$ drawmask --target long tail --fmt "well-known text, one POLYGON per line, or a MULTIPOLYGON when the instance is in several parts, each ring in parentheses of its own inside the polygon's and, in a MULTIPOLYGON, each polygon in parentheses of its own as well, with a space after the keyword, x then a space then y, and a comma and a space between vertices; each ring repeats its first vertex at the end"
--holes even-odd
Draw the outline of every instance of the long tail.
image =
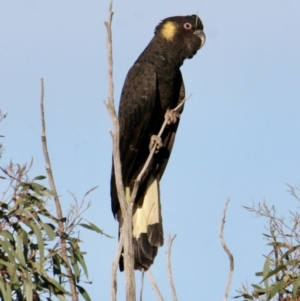
POLYGON ((135 265, 135 269, 146 270, 153 264, 155 258, 159 247, 163 245, 163 231, 160 200, 159 183, 158 177, 150 176, 147 186, 146 192, 143 198, 136 205, 133 215, 133 233, 134 247, 135 265))

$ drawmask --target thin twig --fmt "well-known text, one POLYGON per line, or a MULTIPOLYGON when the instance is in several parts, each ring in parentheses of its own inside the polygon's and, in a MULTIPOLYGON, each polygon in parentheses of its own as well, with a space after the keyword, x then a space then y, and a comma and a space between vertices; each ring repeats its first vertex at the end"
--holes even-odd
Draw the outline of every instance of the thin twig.
POLYGON ((144 272, 145 274, 144 270, 142 270, 141 277, 141 282, 140 297, 140 301, 142 301, 143 292, 144 280, 144 272))
POLYGON ((70 287, 73 301, 78 301, 78 295, 76 290, 76 286, 75 277, 70 266, 70 263, 68 258, 67 251, 66 241, 64 237, 64 223, 62 222, 63 216, 62 211, 55 184, 53 175, 50 161, 50 157, 48 151, 46 139, 46 130, 44 108, 44 82, 41 78, 41 92, 40 107, 41 111, 42 133, 41 137, 42 141, 42 146, 46 164, 46 172, 47 170, 49 184, 54 196, 54 200, 56 209, 58 224, 58 231, 60 236, 61 242, 61 256, 64 261, 66 268, 66 272, 69 279, 70 287))
POLYGON ((230 199, 229 197, 228 199, 223 210, 223 214, 220 226, 219 234, 220 238, 221 244, 224 250, 227 254, 229 258, 230 264, 230 269, 228 277, 227 282, 225 293, 223 300, 223 301, 227 301, 230 289, 232 278, 234 270, 234 258, 230 251, 226 245, 223 234, 225 222, 226 212, 230 199))
MULTIPOLYGON (((112 120, 114 130, 112 135, 113 141, 113 156, 115 176, 117 191, 123 221, 122 230, 124 242, 124 251, 123 255, 124 259, 124 265, 126 280, 126 301, 136 301, 134 269, 134 258, 132 238, 132 205, 127 206, 124 187, 122 179, 120 156, 119 141, 120 132, 119 131, 119 123, 114 104, 113 68, 112 43, 112 32, 111 27, 113 15, 112 6, 114 1, 110 0, 109 9, 109 15, 108 20, 105 24, 107 32, 108 69, 108 102, 105 104, 112 120)), ((112 292, 114 289, 112 286, 112 292)))
POLYGON ((173 277, 171 263, 171 254, 172 244, 174 240, 176 237, 176 235, 175 234, 172 238, 170 234, 168 236, 168 249, 166 253, 167 264, 168 270, 168 276, 173 299, 174 301, 178 301, 178 299, 176 293, 173 277))
POLYGON ((153 289, 158 299, 158 300, 163 301, 164 301, 164 299, 158 287, 152 274, 150 268, 149 270, 148 268, 147 273, 148 276, 153 289))
MULTIPOLYGON (((133 190, 131 196, 130 203, 134 203, 134 201, 136 197, 140 182, 150 163, 154 154, 156 149, 157 143, 155 142, 142 169, 136 179, 134 185, 133 190)), ((170 116, 167 111, 165 115, 164 123, 163 123, 157 136, 160 138, 170 118, 170 116)), ((169 111, 177 112, 191 96, 191 95, 188 97, 183 99, 174 109, 173 109, 169 111)))
POLYGON ((117 252, 112 266, 112 277, 111 290, 112 288, 111 295, 111 299, 112 301, 116 301, 117 285, 117 277, 116 277, 118 265, 122 250, 124 241, 122 231, 120 234, 118 246, 117 252))

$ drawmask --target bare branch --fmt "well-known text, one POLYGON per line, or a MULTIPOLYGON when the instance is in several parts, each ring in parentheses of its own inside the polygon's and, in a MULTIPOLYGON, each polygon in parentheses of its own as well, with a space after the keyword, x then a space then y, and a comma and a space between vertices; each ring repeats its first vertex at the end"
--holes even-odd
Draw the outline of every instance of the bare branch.
POLYGON ((226 212, 230 199, 229 197, 228 199, 223 210, 223 214, 221 222, 220 227, 219 233, 220 239, 221 244, 224 250, 227 254, 229 258, 230 264, 230 270, 227 282, 225 293, 223 300, 223 301, 227 301, 231 284, 233 274, 234 270, 234 258, 230 251, 226 245, 223 234, 225 222, 226 212))
MULTIPOLYGON (((132 237, 132 204, 127 205, 125 196, 125 192, 122 178, 120 157, 119 142, 119 136, 120 136, 118 119, 114 105, 114 100, 113 69, 112 42, 112 32, 111 27, 113 15, 112 6, 114 1, 110 0, 109 9, 109 15, 108 20, 105 24, 107 32, 108 69, 108 102, 105 104, 112 120, 114 130, 112 134, 113 142, 113 156, 115 176, 117 190, 123 221, 122 230, 124 242, 124 254, 123 252, 126 280, 126 301, 136 301, 134 269, 134 261, 132 237)), ((112 292, 114 289, 112 286, 112 292)))
POLYGON ((188 97, 183 99, 173 110, 174 112, 178 112, 178 111, 184 104, 192 95, 191 93, 188 97))
POLYGON ((142 301, 143 292, 144 280, 144 270, 142 270, 141 277, 141 282, 140 297, 140 301, 142 301))
POLYGON ((45 116, 44 111, 44 82, 41 78, 41 92, 40 107, 41 111, 42 133, 41 138, 42 142, 42 146, 46 164, 46 170, 48 175, 48 179, 50 187, 54 195, 54 199, 56 210, 58 222, 58 231, 60 236, 61 242, 61 256, 66 266, 66 272, 68 276, 69 280, 72 297, 72 301, 78 301, 78 294, 77 296, 75 277, 70 266, 70 264, 67 253, 67 249, 66 242, 64 236, 65 229, 64 228, 64 224, 62 221, 63 216, 62 211, 55 184, 51 166, 50 159, 47 147, 46 136, 45 116))
POLYGON ((117 279, 116 277, 118 265, 122 250, 123 246, 124 240, 122 232, 120 234, 118 248, 114 261, 112 267, 112 278, 111 289, 112 287, 111 296, 111 301, 116 301, 117 285, 117 279))
POLYGON ((151 272, 150 267, 147 271, 148 276, 153 289, 159 301, 164 301, 164 299, 160 291, 159 290, 159 289, 151 272))
POLYGON ((173 299, 174 301, 178 301, 178 299, 176 293, 173 277, 171 263, 171 254, 172 244, 174 240, 176 237, 176 235, 175 234, 172 238, 170 234, 168 236, 168 249, 166 253, 167 264, 168 270, 168 276, 173 299))
MULTIPOLYGON (((133 203, 136 197, 140 182, 150 163, 155 152, 157 145, 156 143, 155 143, 152 148, 144 165, 141 171, 137 177, 135 181, 135 182, 131 196, 130 203, 133 203)), ((168 122, 170 117, 169 118, 168 110, 165 115, 164 123, 163 123, 159 132, 157 136, 160 138, 168 122)), ((185 98, 172 110, 170 111, 176 112, 178 111, 191 96, 191 95, 187 98, 185 98)))
POLYGON ((121 175, 120 150, 119 152, 119 124, 117 114, 114 105, 114 95, 113 72, 113 67, 112 44, 112 34, 111 27, 113 15, 112 8, 112 0, 111 0, 109 6, 109 14, 108 21, 105 22, 107 33, 107 42, 108 64, 108 102, 104 102, 106 106, 111 118, 113 123, 113 127, 114 131, 111 134, 113 141, 113 156, 116 180, 117 190, 118 196, 120 203, 122 214, 125 218, 126 212, 126 202, 121 200, 125 200, 125 196, 124 187, 121 175))

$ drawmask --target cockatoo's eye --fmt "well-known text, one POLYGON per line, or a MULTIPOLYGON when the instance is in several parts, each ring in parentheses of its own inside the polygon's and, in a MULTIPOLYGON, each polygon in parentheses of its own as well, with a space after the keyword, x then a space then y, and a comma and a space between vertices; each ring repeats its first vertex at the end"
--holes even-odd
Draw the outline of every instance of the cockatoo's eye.
POLYGON ((188 23, 186 23, 182 26, 187 30, 191 30, 192 28, 192 24, 188 23))

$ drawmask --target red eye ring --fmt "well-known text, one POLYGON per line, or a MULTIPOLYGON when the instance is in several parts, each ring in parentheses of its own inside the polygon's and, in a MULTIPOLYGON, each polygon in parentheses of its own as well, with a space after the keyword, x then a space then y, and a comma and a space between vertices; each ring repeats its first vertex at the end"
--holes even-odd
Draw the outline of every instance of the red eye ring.
POLYGON ((185 23, 183 26, 184 28, 188 30, 192 29, 192 24, 188 23, 185 23))

